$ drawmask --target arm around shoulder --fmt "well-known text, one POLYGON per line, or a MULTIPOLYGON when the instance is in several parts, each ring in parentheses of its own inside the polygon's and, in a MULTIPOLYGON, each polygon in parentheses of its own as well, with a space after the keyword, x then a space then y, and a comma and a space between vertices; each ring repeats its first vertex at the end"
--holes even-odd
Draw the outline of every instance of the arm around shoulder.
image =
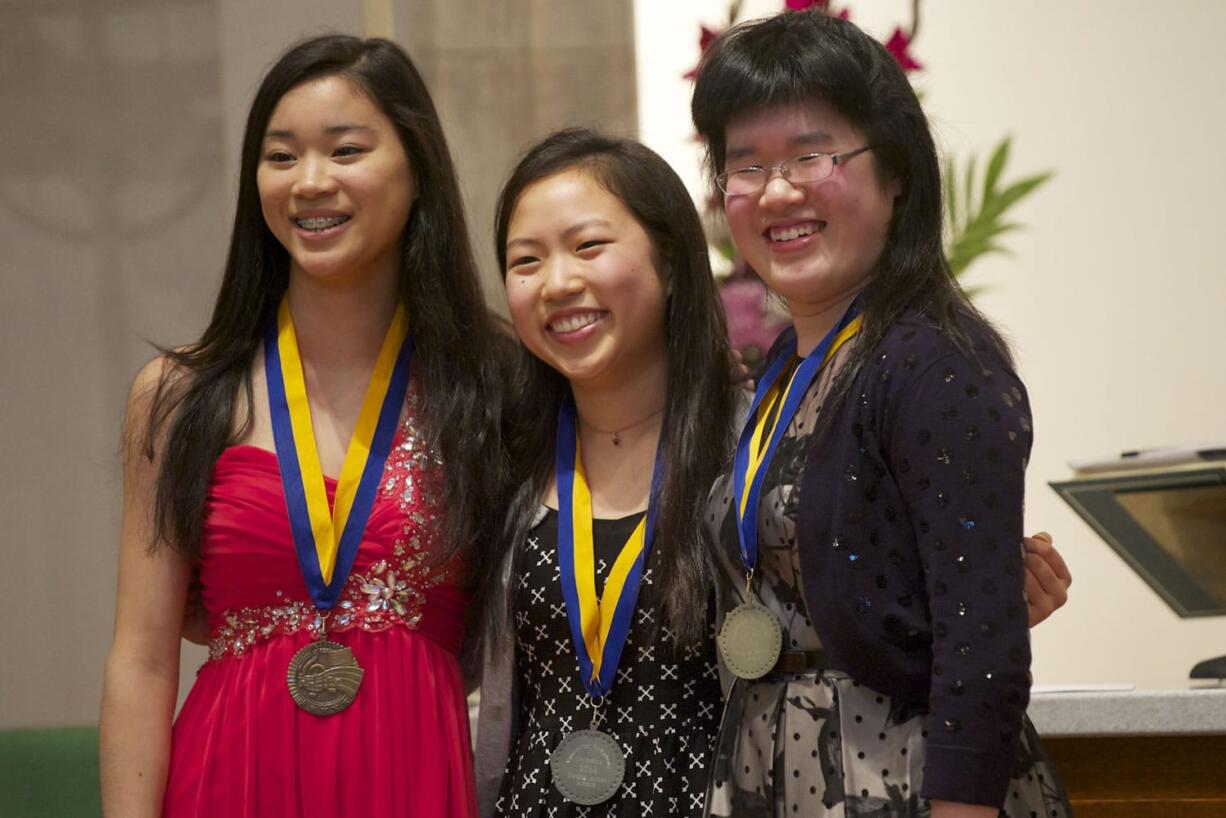
POLYGON ((171 723, 178 689, 180 635, 191 566, 189 558, 166 543, 157 544, 154 510, 159 463, 158 446, 147 446, 152 402, 163 382, 168 364, 160 357, 146 365, 134 380, 125 415, 123 450, 123 506, 114 635, 105 670, 100 722, 100 756, 103 805, 106 816, 160 816, 169 760, 171 723))

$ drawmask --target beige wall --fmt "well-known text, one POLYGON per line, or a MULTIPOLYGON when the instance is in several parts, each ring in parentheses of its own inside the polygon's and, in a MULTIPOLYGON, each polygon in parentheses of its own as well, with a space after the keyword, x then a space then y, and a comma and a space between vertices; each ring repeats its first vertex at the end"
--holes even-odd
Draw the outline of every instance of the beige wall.
POLYGON ((5 122, 0 142, 0 246, 4 247, 0 306, 3 462, 4 569, 0 570, 0 726, 85 723, 95 719, 102 663, 110 641, 118 518, 118 432, 128 383, 140 362, 151 356, 145 337, 171 343, 184 340, 201 327, 224 248, 225 198, 217 7, 212 3, 212 2, 0 4, 0 104, 5 122))
POLYGON ((501 281, 491 243, 495 201, 501 185, 521 153, 547 132, 570 125, 589 125, 630 137, 636 134, 635 60, 630 1, 585 3, 562 0, 489 0, 479 3, 458 3, 445 0, 393 0, 396 35, 419 63, 440 110, 461 178, 470 219, 469 227, 492 305, 504 311, 501 281))
MULTIPOLYGON (((1226 617, 1180 621, 1045 484, 1070 476, 1065 463, 1142 447, 1226 440, 1225 275, 1219 246, 1226 179, 1226 115, 1220 84, 1226 66, 1219 35, 1226 27, 1226 4, 1189 0, 1158 5, 1141 1, 992 2, 927 2, 914 56, 928 69, 917 78, 942 146, 956 154, 985 153, 1007 132, 1015 135, 1011 173, 1018 175, 1054 167, 1057 178, 1014 213, 1029 228, 1007 239, 1017 255, 986 260, 972 270, 970 282, 990 288, 978 302, 1012 337, 1036 413, 1036 442, 1028 477, 1028 526, 1052 530, 1075 575, 1071 601, 1056 619, 1035 631, 1035 677, 1039 683, 1111 681, 1156 685, 1180 682, 1196 660, 1226 653, 1226 617)), ((726 16, 727 3, 702 0, 678 5, 636 2, 641 120, 644 139, 698 183, 696 152, 689 140, 688 84, 676 78, 697 60, 697 22, 718 25, 726 16)), ((910 19, 908 0, 862 0, 837 4, 882 39, 910 19)), ((748 0, 749 14, 771 13, 783 3, 748 0)))
MULTIPOLYGON (((229 230, 245 110, 263 71, 286 45, 303 36, 326 31, 363 32, 363 3, 316 0, 111 0, 64 0, 54 3, 0 3, 0 248, 0 385, 0 508, 8 533, 0 541, 0 727, 87 724, 96 720, 102 667, 110 643, 119 516, 118 433, 128 382, 152 351, 145 339, 173 345, 193 340, 205 324, 220 276, 229 230)), ((631 133, 634 128, 633 48, 628 2, 613 2, 581 15, 567 2, 396 0, 391 4, 397 37, 417 59, 435 93, 473 210, 472 231, 487 263, 492 201, 517 152, 546 130, 576 119, 631 133)), ((183 688, 189 686, 203 651, 189 648, 183 657, 183 688)), ((486 270, 493 294, 498 275, 486 270)))

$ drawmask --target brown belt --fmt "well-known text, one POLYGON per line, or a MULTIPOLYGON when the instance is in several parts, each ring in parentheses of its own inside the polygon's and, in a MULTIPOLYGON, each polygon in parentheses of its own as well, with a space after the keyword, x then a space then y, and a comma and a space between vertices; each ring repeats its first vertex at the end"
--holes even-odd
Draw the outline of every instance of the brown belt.
POLYGON ((782 652, 772 670, 775 673, 789 673, 798 674, 821 671, 828 667, 828 660, 824 650, 814 650, 812 651, 788 651, 782 652))

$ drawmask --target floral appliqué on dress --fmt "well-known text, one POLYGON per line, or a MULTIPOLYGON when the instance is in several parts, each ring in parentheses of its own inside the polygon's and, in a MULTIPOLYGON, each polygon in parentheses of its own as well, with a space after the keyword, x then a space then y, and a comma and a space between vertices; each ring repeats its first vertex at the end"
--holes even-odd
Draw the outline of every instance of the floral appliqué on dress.
MULTIPOLYGON (((400 532, 393 542, 392 560, 380 559, 362 573, 352 573, 346 581, 340 600, 328 617, 326 629, 331 632, 360 628, 369 632, 385 630, 398 624, 413 629, 421 620, 426 590, 446 579, 446 570, 430 564, 427 558, 436 533, 442 487, 441 458, 431 449, 415 423, 420 401, 416 388, 410 388, 406 401, 407 405, 384 471, 378 501, 396 501, 405 519, 400 532)), ((288 635, 303 629, 318 637, 324 629, 324 616, 307 601, 291 597, 281 589, 275 593, 285 604, 223 611, 221 624, 209 642, 209 660, 241 655, 250 647, 278 635, 288 635)))

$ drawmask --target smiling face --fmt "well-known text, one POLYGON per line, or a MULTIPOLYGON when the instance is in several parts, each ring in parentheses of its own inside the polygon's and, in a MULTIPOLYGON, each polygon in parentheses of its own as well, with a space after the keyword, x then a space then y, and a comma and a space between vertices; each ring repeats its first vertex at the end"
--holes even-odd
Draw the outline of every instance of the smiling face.
POLYGON ((529 350, 576 385, 595 386, 627 378, 638 369, 659 366, 667 354, 664 324, 666 296, 649 236, 623 203, 584 170, 570 169, 545 178, 525 188, 514 206, 507 231, 505 283, 509 308, 517 333, 529 350))
POLYGON ((270 117, 256 176, 263 214, 269 228, 291 256, 291 272, 331 280, 397 275, 400 239, 416 196, 415 180, 406 155, 392 123, 369 98, 343 77, 328 76, 303 83, 284 94, 270 117))
MULTIPOLYGON (((743 257, 773 290, 785 298, 794 315, 819 310, 849 297, 864 287, 882 252, 899 186, 894 180, 883 186, 876 175, 872 150, 836 165, 829 177, 820 181, 793 185, 774 171, 761 193, 725 198, 725 211, 732 238, 743 257)), ((775 107, 747 112, 731 120, 726 131, 725 172, 756 165, 768 168, 799 156, 817 152, 839 155, 866 146, 866 138, 825 102, 813 101, 803 104, 775 107)))

